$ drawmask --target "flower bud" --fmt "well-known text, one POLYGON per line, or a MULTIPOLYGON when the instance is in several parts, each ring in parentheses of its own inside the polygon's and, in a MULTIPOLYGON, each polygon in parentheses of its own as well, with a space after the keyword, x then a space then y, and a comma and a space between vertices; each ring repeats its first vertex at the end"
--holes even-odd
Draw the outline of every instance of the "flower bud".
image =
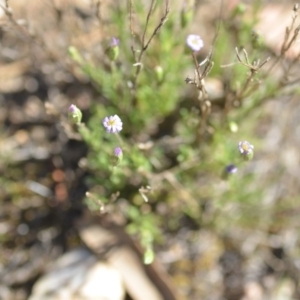
POLYGON ((181 27, 184 28, 191 23, 192 20, 194 15, 194 1, 186 1, 185 0, 183 9, 181 11, 181 27))
POLYGON ((73 104, 69 107, 68 111, 68 115, 70 122, 74 123, 72 124, 77 124, 77 125, 81 123, 82 116, 82 112, 77 108, 78 107, 73 104))
POLYGON ((116 166, 122 161, 123 157, 123 152, 121 148, 120 147, 116 147, 113 152, 113 154, 111 158, 111 161, 114 166, 116 166))
POLYGON ((151 264, 154 261, 155 255, 153 250, 152 247, 147 247, 147 248, 144 254, 144 264, 147 265, 151 264))
POLYGON ((118 58, 119 54, 119 39, 112 37, 110 45, 107 50, 106 53, 109 58, 111 61, 115 61, 118 58))
POLYGON ((252 29, 251 36, 251 42, 252 46, 254 49, 258 49, 263 45, 263 41, 261 36, 257 31, 253 30, 252 29))
POLYGON ((245 4, 241 3, 239 3, 233 10, 231 14, 231 18, 235 18, 237 16, 242 15, 246 12, 246 8, 245 4))
POLYGON ((229 123, 229 127, 230 131, 234 133, 238 132, 239 128, 237 123, 232 121, 230 122, 229 123))
POLYGON ((157 81, 160 83, 163 81, 164 73, 164 72, 162 67, 158 65, 159 66, 154 67, 156 68, 154 69, 157 81))
POLYGON ((228 174, 233 174, 237 172, 238 170, 238 169, 234 164, 230 164, 228 165, 227 165, 225 169, 228 174))
POLYGON ((232 164, 230 164, 226 166, 223 171, 222 177, 223 179, 227 179, 230 175, 237 173, 238 169, 236 165, 232 164))
POLYGON ((294 5, 293 10, 294 12, 298 12, 299 6, 299 4, 297 3, 295 4, 294 5))
POLYGON ((75 46, 70 46, 69 48, 68 46, 68 51, 69 55, 73 60, 79 64, 82 64, 83 63, 83 59, 77 48, 73 47, 75 46))

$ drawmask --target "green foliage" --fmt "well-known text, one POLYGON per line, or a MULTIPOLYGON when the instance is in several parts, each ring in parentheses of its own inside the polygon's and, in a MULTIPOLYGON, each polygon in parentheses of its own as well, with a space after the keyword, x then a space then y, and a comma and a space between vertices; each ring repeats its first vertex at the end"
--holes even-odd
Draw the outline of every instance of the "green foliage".
MULTIPOLYGON (((88 166, 92 174, 89 183, 92 189, 96 186, 101 186, 101 194, 96 194, 103 205, 110 204, 111 195, 119 193, 121 199, 126 200, 127 204, 125 212, 128 232, 139 237, 145 251, 145 263, 151 263, 154 257, 153 243, 160 240, 160 231, 165 229, 174 230, 178 229, 182 220, 191 219, 199 226, 213 226, 222 234, 234 226, 250 227, 262 217, 262 213, 255 213, 261 208, 262 186, 255 186, 255 174, 244 171, 251 162, 242 162, 237 146, 239 141, 246 137, 255 141, 253 133, 253 116, 262 102, 280 92, 281 83, 262 70, 266 63, 266 55, 262 40, 252 30, 257 20, 258 4, 257 0, 250 19, 241 6, 231 14, 231 18, 220 25, 216 42, 213 46, 213 69, 204 76, 219 79, 226 87, 223 92, 221 105, 215 104, 209 93, 207 99, 196 98, 191 91, 200 92, 205 83, 193 81, 190 86, 186 86, 184 81, 187 75, 194 76, 192 68, 194 63, 191 53, 186 54, 185 45, 187 31, 180 30, 180 12, 168 15, 164 0, 157 3, 151 13, 137 0, 132 4, 133 16, 126 6, 111 7, 111 20, 114 34, 120 39, 119 58, 112 63, 106 56, 101 63, 92 59, 86 60, 72 47, 71 56, 93 83, 101 96, 102 101, 95 101, 91 109, 92 114, 86 126, 79 126, 79 130, 89 147, 88 166), (104 117, 116 114, 122 119, 124 129, 118 134, 107 133, 101 123, 104 117), (117 146, 123 147, 123 160, 117 167, 111 164, 112 151, 117 146), (238 173, 224 176, 224 170, 227 164, 235 164, 240 169, 238 173), (159 203, 167 206, 166 218, 168 222, 162 222, 159 210, 159 203), (159 24, 164 15, 169 17, 165 24, 159 24), (150 186, 149 194, 140 189, 146 186, 150 186), (143 48, 151 38, 148 48, 143 48), (148 13, 150 17, 147 24, 146 17, 148 13), (202 106, 208 101, 210 106, 202 106), (208 213, 204 207, 210 208, 208 213), (210 111, 203 108, 211 107, 210 111)), ((94 201, 88 201, 88 206, 93 210, 98 209, 94 201)), ((118 199, 113 203, 118 208, 118 199)))

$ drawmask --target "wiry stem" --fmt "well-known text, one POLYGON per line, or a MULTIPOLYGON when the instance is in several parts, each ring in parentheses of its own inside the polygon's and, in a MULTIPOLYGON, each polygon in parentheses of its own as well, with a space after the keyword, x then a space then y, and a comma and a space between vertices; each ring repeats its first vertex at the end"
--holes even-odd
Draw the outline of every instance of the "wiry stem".
POLYGON ((246 80, 243 86, 237 94, 235 98, 236 101, 241 105, 243 99, 247 93, 250 84, 257 73, 270 59, 270 56, 261 63, 260 64, 260 60, 254 61, 252 64, 250 63, 247 51, 243 48, 243 52, 245 59, 245 61, 243 61, 239 54, 237 47, 236 50, 235 48, 237 58, 240 63, 250 69, 250 74, 246 80))
POLYGON ((292 17, 292 21, 290 26, 286 28, 285 35, 283 43, 281 47, 280 54, 266 72, 265 77, 267 77, 278 63, 283 59, 286 53, 291 47, 295 42, 297 37, 298 37, 300 29, 300 25, 299 25, 295 28, 294 29, 296 21, 296 20, 298 16, 298 6, 299 5, 295 4, 293 9, 294 13, 292 17), (292 31, 294 31, 293 36, 290 38, 292 31))
POLYGON ((146 22, 142 36, 141 43, 141 51, 140 49, 138 57, 137 55, 137 51, 134 46, 134 42, 133 21, 133 15, 132 0, 129 0, 129 15, 130 21, 131 43, 131 47, 134 57, 135 62, 136 70, 133 82, 133 83, 134 88, 136 86, 138 77, 142 68, 142 64, 141 62, 144 54, 150 44, 152 40, 158 33, 167 20, 170 11, 169 0, 165 0, 165 9, 164 14, 161 19, 159 23, 153 31, 148 40, 147 42, 146 39, 146 35, 149 24, 150 19, 154 10, 155 0, 152 0, 150 6, 149 10, 147 15, 146 22))

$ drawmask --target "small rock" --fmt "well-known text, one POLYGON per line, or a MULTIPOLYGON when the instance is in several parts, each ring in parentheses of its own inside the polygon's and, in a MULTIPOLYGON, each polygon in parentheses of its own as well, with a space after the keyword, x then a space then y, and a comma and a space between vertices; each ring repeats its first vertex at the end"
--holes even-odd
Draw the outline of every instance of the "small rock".
POLYGON ((61 257, 52 265, 47 273, 37 281, 33 288, 32 294, 29 298, 29 300, 101 300, 120 300, 124 299, 125 292, 121 276, 118 271, 109 265, 103 262, 99 262, 96 256, 86 249, 82 248, 73 250, 65 254, 61 257))
POLYGON ((99 262, 90 269, 86 275, 85 282, 80 289, 79 294, 83 299, 93 299, 95 300, 102 299, 119 300, 124 299, 124 288, 122 282, 122 278, 119 272, 111 266, 101 262, 99 262))

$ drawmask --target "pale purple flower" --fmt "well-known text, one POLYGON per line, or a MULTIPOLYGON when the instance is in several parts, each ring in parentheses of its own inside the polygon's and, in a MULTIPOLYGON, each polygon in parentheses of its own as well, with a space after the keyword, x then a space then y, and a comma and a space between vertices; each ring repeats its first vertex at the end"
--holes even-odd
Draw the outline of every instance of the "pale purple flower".
POLYGON ((239 141, 238 147, 240 154, 247 156, 248 155, 252 154, 254 149, 254 146, 252 145, 247 141, 241 141, 240 143, 239 141))
POLYGON ((187 36, 186 42, 187 46, 192 50, 196 52, 197 51, 201 50, 201 49, 204 45, 203 41, 200 36, 192 34, 191 34, 187 36))
POLYGON ((252 145, 247 141, 240 141, 238 145, 238 149, 243 159, 246 161, 252 160, 254 155, 254 146, 252 145))
POLYGON ((115 115, 113 116, 105 117, 102 122, 102 123, 105 128, 107 132, 112 133, 117 133, 121 131, 122 129, 123 124, 119 116, 115 115))
POLYGON ((110 44, 110 47, 117 47, 119 45, 120 41, 118 38, 112 37, 110 44))
POLYGON ((119 157, 117 158, 121 158, 123 155, 122 149, 120 147, 116 147, 114 150, 114 156, 119 157))

